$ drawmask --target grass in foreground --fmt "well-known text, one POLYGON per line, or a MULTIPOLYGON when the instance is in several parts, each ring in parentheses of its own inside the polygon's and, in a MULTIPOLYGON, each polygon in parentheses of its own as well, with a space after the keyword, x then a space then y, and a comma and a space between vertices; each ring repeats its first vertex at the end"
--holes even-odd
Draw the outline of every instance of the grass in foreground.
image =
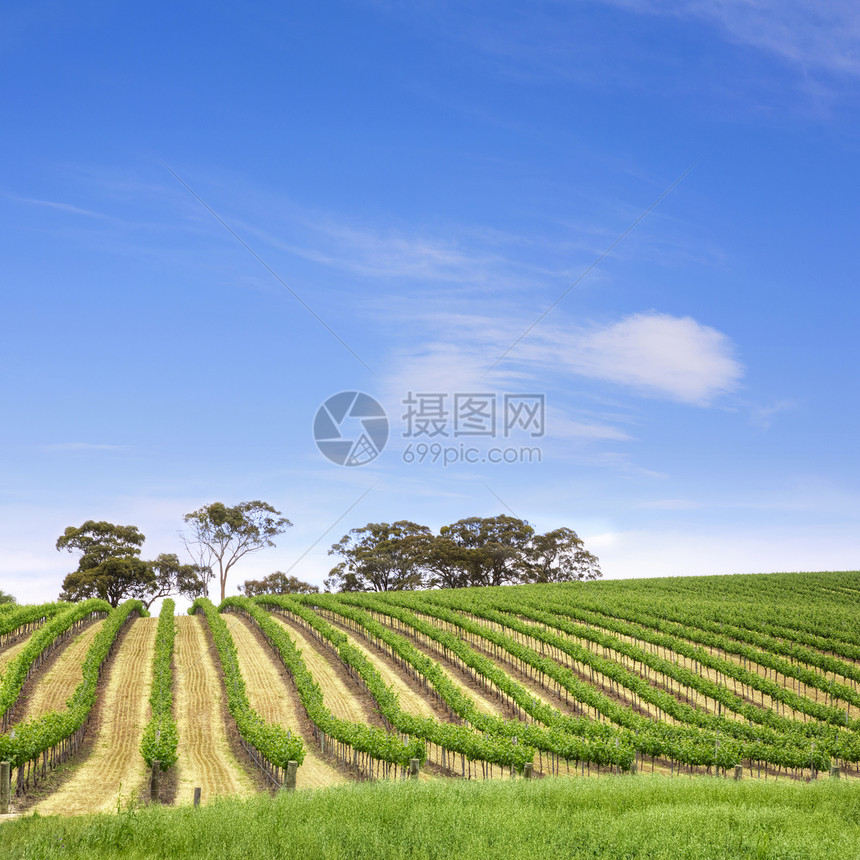
POLYGON ((860 788, 846 781, 824 780, 813 784, 740 782, 703 778, 691 780, 641 776, 632 778, 518 780, 512 783, 447 781, 367 784, 237 800, 221 799, 200 808, 125 808, 117 814, 70 818, 29 816, 0 825, 0 858, 203 858, 267 860, 271 858, 350 858, 598 858, 820 858, 854 860, 860 855, 860 788))

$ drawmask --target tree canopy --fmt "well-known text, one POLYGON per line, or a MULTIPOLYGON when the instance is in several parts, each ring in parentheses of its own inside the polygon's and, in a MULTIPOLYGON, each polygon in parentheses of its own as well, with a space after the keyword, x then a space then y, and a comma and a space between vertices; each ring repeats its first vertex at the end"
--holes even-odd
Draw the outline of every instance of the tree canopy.
POLYGON ((17 603, 16 598, 11 594, 4 591, 0 588, 0 604, 13 604, 17 603))
POLYGON ((486 518, 474 517, 464 519, 440 529, 440 536, 454 544, 457 549, 455 556, 467 573, 469 586, 498 586, 520 580, 529 542, 534 537, 534 530, 527 522, 507 515, 486 518))
POLYGON ((339 556, 342 560, 330 573, 326 581, 326 588, 342 591, 388 591, 421 588, 423 580, 423 568, 429 542, 432 536, 428 528, 406 520, 393 523, 371 523, 361 528, 353 529, 329 550, 329 554, 339 556))
POLYGON ((541 583, 593 580, 602 576, 597 557, 584 548, 584 543, 573 530, 563 527, 540 535, 535 535, 531 542, 526 559, 527 579, 534 582, 541 583))
POLYGON ((120 526, 108 522, 88 520, 80 527, 67 527, 57 542, 56 549, 81 552, 77 569, 65 576, 60 599, 74 602, 97 596, 115 607, 125 599, 134 598, 142 600, 148 607, 158 598, 178 593, 192 599, 203 591, 201 573, 197 565, 181 565, 176 554, 162 554, 154 561, 144 561, 139 558, 145 537, 135 526, 120 526))
POLYGON ((300 580, 294 576, 289 576, 279 570, 259 580, 247 580, 239 588, 240 593, 248 597, 265 594, 304 594, 319 593, 319 587, 300 580))
POLYGON ((525 521, 507 514, 491 517, 469 517, 445 526, 435 536, 427 527, 408 521, 400 521, 393 524, 373 523, 353 530, 332 546, 328 553, 342 558, 324 582, 328 591, 384 591, 429 588, 452 588, 500 585, 527 582, 558 582, 596 579, 602 576, 596 556, 585 550, 583 542, 571 528, 560 528, 540 535, 525 521))
POLYGON ((209 597, 209 583, 217 570, 220 587, 221 600, 225 600, 227 579, 231 569, 244 555, 275 545, 274 539, 293 524, 271 505, 258 500, 241 503, 231 508, 218 501, 183 516, 190 531, 182 536, 183 541, 202 574, 203 594, 209 597))
POLYGON ((78 551, 82 553, 79 568, 86 569, 95 567, 110 558, 127 558, 139 556, 146 537, 134 526, 120 526, 104 521, 87 520, 81 527, 68 526, 56 544, 57 550, 78 551))
POLYGON ((146 605, 148 610, 155 600, 177 594, 192 600, 203 593, 203 572, 197 564, 182 564, 175 553, 162 553, 154 560, 148 563, 154 576, 146 605))

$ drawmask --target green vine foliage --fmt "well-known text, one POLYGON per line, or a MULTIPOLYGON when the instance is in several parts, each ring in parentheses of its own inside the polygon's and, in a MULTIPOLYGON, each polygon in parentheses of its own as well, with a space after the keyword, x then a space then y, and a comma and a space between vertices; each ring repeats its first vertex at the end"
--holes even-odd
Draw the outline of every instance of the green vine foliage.
POLYGON ((425 759, 426 754, 423 743, 414 741, 405 743, 398 735, 369 726, 335 718, 325 705, 322 690, 309 671, 299 650, 284 629, 272 619, 270 615, 250 599, 241 597, 229 597, 221 605, 222 609, 235 609, 247 613, 260 628, 264 635, 277 651, 296 684, 299 697, 311 722, 327 735, 375 760, 407 767, 412 758, 425 759))
MULTIPOLYGON (((494 607, 501 607, 499 594, 436 593, 428 600, 417 600, 410 594, 389 595, 385 601, 412 608, 480 636, 504 648, 507 652, 552 677, 579 700, 588 704, 608 719, 635 732, 637 749, 646 754, 664 756, 683 763, 708 766, 729 767, 745 759, 784 767, 828 769, 831 755, 847 758, 857 754, 856 737, 819 723, 810 734, 803 724, 774 715, 766 720, 769 725, 756 725, 697 710, 625 669, 618 663, 579 645, 569 637, 520 620, 520 604, 512 594, 504 614, 494 607), (687 725, 673 726, 652 721, 636 713, 628 706, 611 699, 554 660, 523 644, 512 636, 473 620, 462 612, 508 627, 512 634, 521 634, 566 654, 610 681, 629 690, 642 700, 658 707, 662 712, 687 725)), ((702 689, 718 701, 733 701, 730 691, 653 654, 636 651, 636 657, 646 664, 697 689, 702 689)))
MULTIPOLYGON (((860 738, 853 732, 839 729, 839 721, 844 719, 843 712, 808 701, 807 710, 824 722, 794 720, 743 700, 725 686, 711 681, 673 662, 618 638, 587 627, 565 621, 558 616, 508 604, 504 614, 488 607, 468 606, 473 613, 561 649, 577 659, 581 658, 597 670, 652 702, 679 721, 736 738, 741 742, 741 758, 749 758, 753 747, 758 760, 785 767, 809 767, 812 762, 819 771, 829 768, 829 755, 856 762, 860 756, 860 738), (627 656, 720 704, 724 710, 733 711, 744 717, 746 723, 716 714, 702 712, 653 687, 612 660, 600 656, 573 643, 566 637, 516 618, 514 612, 535 618, 571 636, 583 638, 627 656)), ((800 696, 786 690, 777 696, 779 701, 796 703, 800 696)), ((759 688, 777 693, 776 684, 760 678, 759 688)), ((752 674, 738 667, 737 676, 744 678, 752 674)), ((711 663, 710 655, 701 654, 702 660, 711 663)), ((696 651, 682 650, 694 657, 696 651)))
POLYGON ((11 731, 0 736, 0 760, 9 760, 15 769, 29 761, 34 761, 44 752, 52 748, 73 734, 84 725, 96 701, 98 680, 102 665, 108 656, 120 630, 134 611, 145 616, 146 609, 140 600, 128 600, 111 611, 89 648, 83 664, 82 679, 67 703, 67 708, 62 711, 55 711, 15 726, 11 731))
POLYGON ((30 605, 20 606, 13 604, 0 604, 8 609, 0 615, 0 636, 10 633, 22 626, 50 618, 57 614, 69 608, 70 604, 58 601, 39 605, 30 605))
POLYGON ((152 717, 144 731, 140 749, 141 754, 150 768, 154 761, 160 761, 160 770, 167 770, 177 761, 178 735, 177 726, 173 714, 173 658, 175 634, 176 630, 174 619, 175 602, 171 599, 165 599, 160 612, 156 636, 155 651, 152 668, 153 674, 152 689, 150 700, 152 717))
POLYGON ((208 598, 197 598, 189 611, 202 611, 210 628, 220 660, 224 677, 228 708, 242 737, 273 765, 285 769, 289 761, 296 761, 299 765, 303 762, 305 753, 302 739, 280 725, 268 723, 251 707, 246 694, 245 684, 241 674, 235 645, 226 623, 208 598))
MULTIPOLYGON (((59 611, 44 613, 44 607, 36 607, 40 611, 30 617, 30 621, 49 616, 50 620, 35 631, 22 650, 6 669, 0 681, 0 716, 5 715, 14 705, 28 676, 31 667, 41 654, 53 644, 57 638, 68 631, 75 624, 93 613, 101 612, 108 613, 112 610, 106 601, 94 598, 75 604, 61 603, 53 604, 59 611)), ((17 624, 11 629, 15 629, 21 624, 17 624)))
MULTIPOLYGON (((442 644, 449 654, 455 654, 469 667, 495 685, 515 704, 545 726, 504 719, 486 714, 476 707, 474 701, 453 684, 437 662, 416 649, 407 639, 379 623, 366 613, 353 606, 344 606, 345 596, 314 595, 301 601, 329 610, 353 621, 375 638, 386 643, 397 655, 406 661, 430 683, 452 711, 488 736, 504 739, 525 750, 531 747, 554 755, 569 762, 616 766, 628 771, 634 759, 634 750, 628 733, 581 718, 570 717, 541 702, 488 659, 474 651, 459 638, 427 624, 418 623, 421 631, 442 644)), ((404 619, 413 614, 403 611, 404 619)))
MULTIPOLYGON (((461 755, 472 761, 484 761, 522 772, 524 764, 534 759, 535 749, 525 742, 514 741, 512 736, 499 731, 481 732, 469 727, 440 722, 435 719, 408 714, 400 708, 396 695, 385 683, 371 662, 361 651, 349 643, 347 636, 333 627, 320 616, 298 602, 282 596, 261 596, 256 600, 291 612, 304 620, 335 646, 342 660, 359 674, 388 722, 400 732, 421 742, 422 760, 426 755, 424 744, 429 742, 461 755)), ((432 674, 442 696, 455 712, 462 715, 474 725, 479 722, 478 711, 471 699, 460 692, 435 662, 416 652, 406 640, 392 633, 395 651, 406 660, 411 659, 426 672, 432 674)), ((519 738, 523 738, 525 731, 518 730, 519 738)))

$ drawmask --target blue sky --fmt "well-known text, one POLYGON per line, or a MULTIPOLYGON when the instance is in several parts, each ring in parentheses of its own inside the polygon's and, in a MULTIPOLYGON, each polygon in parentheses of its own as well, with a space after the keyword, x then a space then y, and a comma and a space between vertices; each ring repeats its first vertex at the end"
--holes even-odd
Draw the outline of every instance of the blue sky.
POLYGON ((267 500, 295 523, 276 548, 245 559, 231 584, 281 568, 320 584, 332 565, 326 549, 353 526, 408 518, 436 528, 465 516, 514 512, 540 529, 572 526, 599 557, 607 577, 856 568, 860 557, 858 265, 860 14, 853 3, 697 2, 393 3, 272 4, 12 3, 5 5, 0 50, 3 72, 0 204, 4 306, 0 326, 4 419, 0 455, 0 587, 24 600, 53 599, 74 560, 53 548, 64 527, 92 518, 135 524, 147 535, 144 556, 178 550, 183 514, 211 501, 267 500), (478 439, 477 451, 538 443, 541 463, 404 463, 410 441, 459 446, 463 438, 406 439, 403 401, 410 392, 445 394, 542 394, 547 408, 542 438, 478 439), (325 460, 312 440, 314 413, 330 394, 364 390, 382 403, 390 419, 389 444, 373 462, 348 469, 325 460))

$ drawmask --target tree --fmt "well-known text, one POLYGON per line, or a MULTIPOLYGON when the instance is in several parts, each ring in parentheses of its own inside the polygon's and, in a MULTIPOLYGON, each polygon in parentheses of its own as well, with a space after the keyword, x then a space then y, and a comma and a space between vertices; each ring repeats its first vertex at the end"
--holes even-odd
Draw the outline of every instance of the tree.
POLYGON ((178 593, 193 599, 202 592, 202 575, 197 565, 182 565, 175 554, 161 554, 155 561, 143 561, 139 557, 145 538, 135 526, 119 526, 103 521, 89 520, 79 527, 67 527, 57 542, 57 550, 78 551, 82 553, 77 569, 66 576, 60 598, 74 602, 97 596, 116 606, 125 599, 136 598, 145 602, 148 608, 156 599, 178 593))
POLYGON ((96 566, 109 558, 139 556, 145 537, 135 526, 120 526, 104 521, 87 520, 81 527, 67 527, 56 543, 56 550, 79 551, 83 554, 78 567, 87 568, 96 566))
POLYGON ((239 591, 248 597, 265 594, 310 594, 319 592, 319 587, 300 580, 294 576, 287 576, 284 572, 277 571, 259 580, 246 580, 243 585, 239 587, 239 591))
POLYGON ((329 554, 340 556, 342 560, 331 572, 325 583, 327 590, 350 591, 388 591, 417 589, 423 585, 425 561, 432 535, 427 527, 408 521, 403 520, 393 523, 371 523, 353 530, 330 548, 329 554))
POLYGON ((181 535, 186 547, 198 564, 201 575, 204 595, 209 596, 209 581, 213 577, 216 566, 220 585, 221 601, 225 599, 227 578, 232 567, 245 555, 275 545, 274 539, 293 524, 270 505, 261 501, 248 501, 230 508, 219 502, 210 504, 184 516, 184 521, 190 526, 190 535, 181 535))
POLYGON ((595 580, 602 576, 597 557, 585 550, 583 542, 572 529, 563 527, 540 535, 535 535, 529 548, 526 570, 528 579, 537 583, 541 583, 595 580))
POLYGON ((153 573, 150 590, 146 604, 147 610, 155 600, 175 594, 179 594, 192 600, 203 593, 203 573, 197 564, 182 564, 176 554, 172 553, 166 554, 162 553, 155 560, 148 563, 153 573))
POLYGON ((146 562, 141 561, 139 557, 145 537, 135 526, 120 526, 104 521, 87 520, 81 527, 67 527, 56 543, 57 551, 81 552, 77 570, 68 574, 63 583, 60 599, 74 601, 97 597, 107 600, 113 607, 125 598, 134 597, 142 598, 154 582, 154 573, 146 562))
POLYGON ((0 604, 13 604, 17 603, 16 598, 11 594, 4 591, 0 588, 0 604))
POLYGON ((457 554, 452 559, 459 558, 459 563, 465 573, 470 586, 497 586, 517 581, 521 578, 528 545, 534 534, 534 530, 527 522, 507 515, 486 518, 474 517, 462 519, 455 523, 440 529, 440 537, 449 541, 457 548, 457 554))
POLYGON ((470 583, 470 573, 472 566, 469 549, 450 537, 440 535, 430 538, 425 559, 425 565, 427 570, 426 585, 431 588, 459 588, 468 587, 470 583))
POLYGON ((155 585, 155 576, 150 564, 135 557, 111 557, 95 566, 77 570, 68 574, 64 580, 59 599, 74 602, 96 597, 106 600, 114 607, 124 600, 134 598, 144 601, 155 585))

